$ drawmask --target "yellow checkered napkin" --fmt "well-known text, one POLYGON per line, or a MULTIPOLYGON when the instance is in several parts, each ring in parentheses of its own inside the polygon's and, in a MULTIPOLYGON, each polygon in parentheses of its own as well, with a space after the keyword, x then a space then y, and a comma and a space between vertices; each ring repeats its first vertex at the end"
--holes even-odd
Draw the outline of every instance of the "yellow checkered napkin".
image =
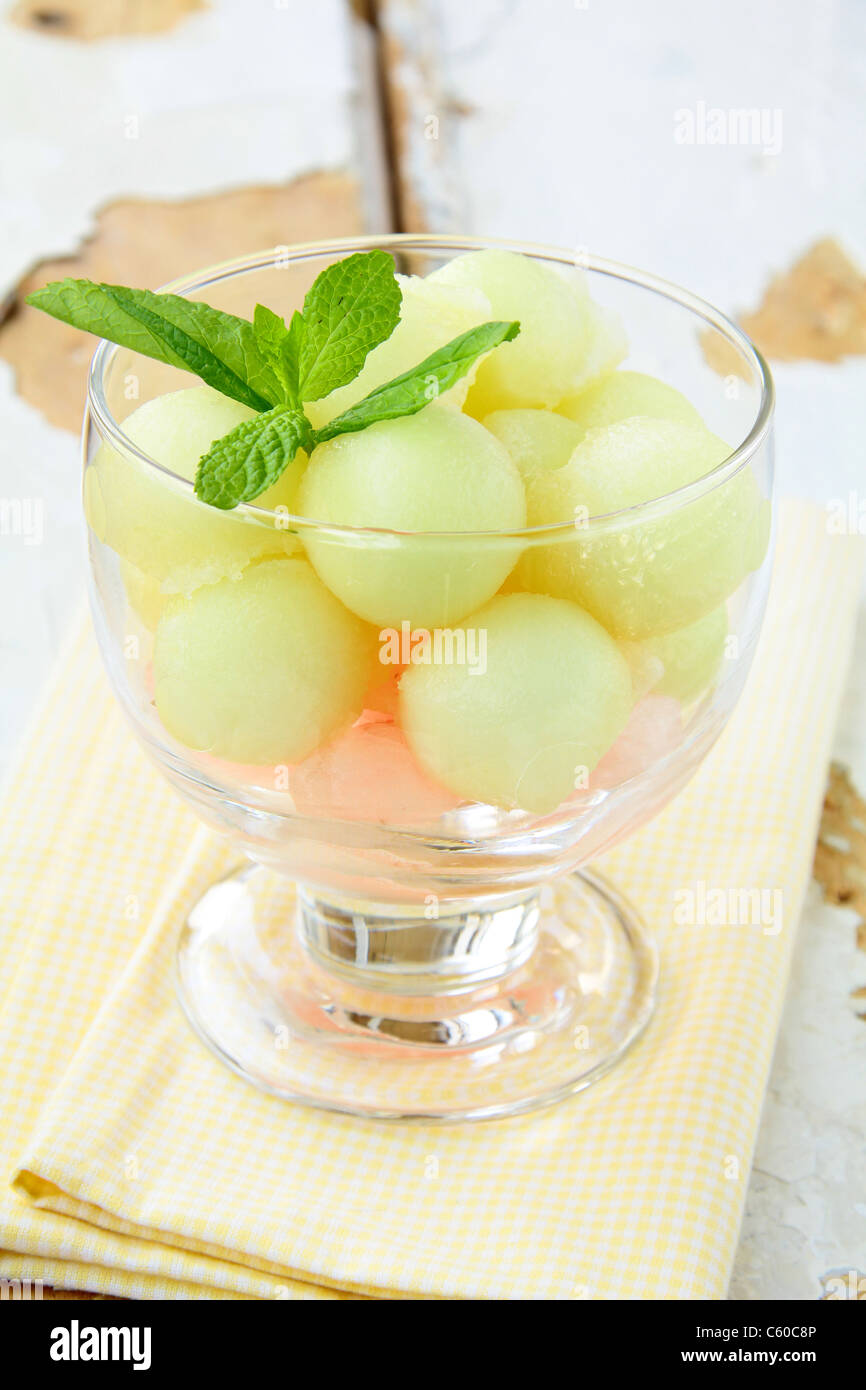
POLYGON ((827 536, 822 512, 803 503, 783 508, 779 554, 767 623, 748 689, 726 733, 685 792, 652 824, 606 859, 604 870, 640 907, 662 946, 659 1009, 645 1037, 615 1070, 588 1091, 535 1116, 478 1126, 401 1127, 305 1111, 260 1094, 221 1066, 188 1030, 172 991, 174 938, 185 913, 202 889, 232 863, 232 850, 202 831, 133 745, 106 690, 89 635, 76 637, 37 721, 7 798, 2 848, 6 909, 0 944, 2 984, 0 1151, 14 1184, 0 1196, 0 1272, 127 1294, 191 1297, 443 1296, 593 1298, 721 1297, 725 1293, 800 905, 808 880, 831 740, 853 630, 862 552, 857 541, 827 536), (780 890, 783 927, 677 925, 677 893, 704 888, 780 890))

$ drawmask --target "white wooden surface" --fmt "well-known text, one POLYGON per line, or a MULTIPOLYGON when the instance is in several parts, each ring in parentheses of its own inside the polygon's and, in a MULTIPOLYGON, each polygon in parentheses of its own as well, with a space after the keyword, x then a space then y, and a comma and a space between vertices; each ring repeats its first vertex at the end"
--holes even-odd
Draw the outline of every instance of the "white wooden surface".
MULTIPOLYGON (((440 144, 445 147, 452 183, 462 192, 453 217, 461 230, 575 246, 654 271, 696 291, 729 311, 755 308, 772 272, 787 268, 813 241, 830 233, 866 265, 866 200, 862 170, 866 125, 866 6, 855 0, 731 0, 722 5, 695 4, 693 0, 585 0, 427 0, 438 21, 440 144), (720 145, 677 143, 690 111, 698 128, 701 103, 706 111, 759 110, 776 139, 720 145)), ((845 405, 865 379, 866 363, 828 370, 803 365, 780 368, 779 453, 782 488, 823 497, 857 482, 862 466, 857 414, 845 405), (827 448, 827 418, 833 421, 833 448, 827 448)))
MULTIPOLYGON (((857 0, 732 0, 717 6, 682 0, 431 0, 381 0, 381 23, 394 42, 388 59, 405 128, 403 201, 440 230, 447 228, 575 245, 653 269, 734 310, 755 307, 770 273, 789 265, 815 238, 834 234, 866 265, 866 188, 862 175, 866 8, 857 0), (708 108, 764 110, 770 141, 718 145, 677 143, 677 123, 708 108)), ((81 45, 0 27, 0 149, 6 229, 0 247, 0 297, 37 258, 75 248, 105 201, 126 194, 172 196, 288 178, 305 170, 351 165, 377 138, 370 102, 370 45, 351 41, 347 8, 337 0, 272 4, 217 0, 168 35, 81 45)), ((866 975, 866 959, 855 951, 851 914, 819 906, 815 891, 801 928, 792 984, 762 1129, 731 1292, 735 1298, 817 1298, 828 1270, 866 1269, 866 1029, 846 996, 866 975)), ((41 546, 0 536, 3 606, 0 764, 7 759, 53 656, 80 585, 83 564, 74 444, 15 396, 8 370, 0 366, 0 497, 44 499, 45 533, 41 546)), ((825 499, 864 491, 862 436, 866 361, 837 365, 794 364, 777 370, 780 490, 825 499)), ((866 787, 866 635, 863 629, 837 750, 866 787)), ((382 225, 382 179, 370 193, 373 225, 382 225)))

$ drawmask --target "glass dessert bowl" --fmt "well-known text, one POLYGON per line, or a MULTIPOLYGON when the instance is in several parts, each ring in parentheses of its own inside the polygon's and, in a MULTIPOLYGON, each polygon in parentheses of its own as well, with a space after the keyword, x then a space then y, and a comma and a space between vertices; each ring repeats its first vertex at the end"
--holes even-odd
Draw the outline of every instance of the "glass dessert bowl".
POLYGON ((772 385, 766 365, 742 332, 703 301, 639 271, 553 249, 445 237, 396 235, 285 248, 229 263, 167 287, 173 292, 249 318, 257 301, 289 317, 324 266, 375 247, 391 253, 402 278, 402 318, 392 337, 370 353, 359 379, 308 408, 315 427, 479 321, 519 319, 522 329, 416 414, 375 424, 300 453, 272 488, 229 511, 205 505, 192 490, 197 458, 252 411, 174 368, 102 342, 93 359, 85 424, 84 498, 90 538, 92 611, 113 688, 141 741, 179 792, 239 849, 239 867, 205 892, 185 923, 178 950, 180 1000, 197 1032, 237 1073, 285 1099, 371 1117, 447 1120, 501 1117, 555 1101, 597 1079, 638 1038, 652 1011, 658 964, 650 937, 634 910, 588 864, 655 814, 688 780, 725 725, 748 674, 767 595, 770 555, 772 385))

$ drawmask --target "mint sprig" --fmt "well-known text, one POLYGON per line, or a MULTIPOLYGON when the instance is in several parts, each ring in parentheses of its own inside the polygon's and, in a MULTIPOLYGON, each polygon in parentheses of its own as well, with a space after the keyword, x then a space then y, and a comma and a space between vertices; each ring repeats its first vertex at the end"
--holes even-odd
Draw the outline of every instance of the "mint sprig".
POLYGON ((267 410, 279 397, 272 370, 258 348, 253 326, 247 321, 183 297, 77 279, 66 279, 51 283, 29 295, 26 302, 71 325, 106 338, 119 345, 172 366, 191 371, 216 390, 256 410, 267 410))
POLYGON ((376 422, 414 414, 453 386, 471 367, 478 357, 504 342, 512 340, 519 333, 519 322, 490 321, 470 329, 430 355, 415 367, 375 389, 359 402, 315 432, 315 443, 321 443, 342 434, 361 430, 376 422))
POLYGON ((194 486, 199 499, 226 510, 255 498, 276 481, 301 447, 309 452, 317 445, 345 433, 357 432, 376 422, 415 414, 458 381, 481 354, 518 335, 518 323, 493 321, 473 328, 424 359, 419 365, 380 387, 321 428, 314 431, 301 408, 278 407, 243 424, 216 442, 200 461, 194 486))
POLYGON ((29 296, 27 302, 68 323, 167 364, 194 372, 211 387, 260 413, 215 442, 198 463, 195 494, 207 504, 225 510, 255 499, 275 483, 298 453, 341 434, 359 431, 376 422, 414 414, 456 383, 484 353, 514 338, 521 328, 518 322, 488 322, 458 336, 408 371, 380 387, 315 432, 302 408, 305 402, 319 400, 358 377, 369 353, 388 338, 398 322, 402 297, 390 257, 383 250, 355 254, 326 268, 317 278, 289 325, 269 308, 257 304, 252 322, 178 296, 70 279, 51 283, 29 296))

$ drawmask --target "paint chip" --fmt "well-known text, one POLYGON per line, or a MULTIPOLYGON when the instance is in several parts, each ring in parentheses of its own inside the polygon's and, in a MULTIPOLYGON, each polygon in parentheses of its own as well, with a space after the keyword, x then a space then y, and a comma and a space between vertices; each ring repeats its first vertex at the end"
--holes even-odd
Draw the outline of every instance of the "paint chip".
POLYGON ((110 204, 99 213, 94 234, 74 256, 39 264, 15 289, 0 328, 0 356, 15 368, 17 393, 41 411, 52 424, 78 432, 80 428, 89 362, 94 348, 94 339, 23 304, 25 296, 50 280, 70 276, 151 288, 198 269, 264 248, 359 233, 363 228, 357 181, 345 174, 316 172, 285 185, 253 187, 179 201, 123 200, 110 204))
POLYGON ((88 41, 111 37, 128 37, 169 31, 189 15, 207 8, 203 0, 148 0, 131 3, 127 0, 40 0, 20 0, 6 16, 20 27, 43 34, 78 40, 88 41))
POLYGON ((836 362, 846 356, 866 354, 866 279, 835 240, 827 238, 818 242, 787 272, 772 281, 758 310, 741 318, 742 326, 766 355, 782 361, 805 360, 836 362))
MULTIPOLYGON (((846 357, 866 354, 866 278, 834 239, 826 238, 813 245, 790 270, 772 279, 758 310, 737 317, 740 325, 766 357, 781 361, 809 360, 834 363, 846 357)), ((738 355, 714 328, 702 331, 700 340, 706 361, 720 375, 748 376, 738 355)))

